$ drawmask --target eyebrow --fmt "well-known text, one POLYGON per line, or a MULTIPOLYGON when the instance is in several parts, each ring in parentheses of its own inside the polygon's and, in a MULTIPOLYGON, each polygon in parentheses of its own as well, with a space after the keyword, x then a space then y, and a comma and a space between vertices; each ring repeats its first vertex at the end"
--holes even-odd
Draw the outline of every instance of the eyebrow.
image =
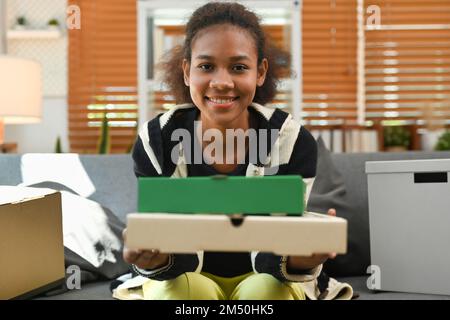
MULTIPOLYGON (((250 60, 250 58, 246 55, 240 55, 236 56, 230 57, 230 60, 233 61, 250 60)), ((199 55, 194 59, 205 60, 214 60, 214 57, 209 55, 199 55)))

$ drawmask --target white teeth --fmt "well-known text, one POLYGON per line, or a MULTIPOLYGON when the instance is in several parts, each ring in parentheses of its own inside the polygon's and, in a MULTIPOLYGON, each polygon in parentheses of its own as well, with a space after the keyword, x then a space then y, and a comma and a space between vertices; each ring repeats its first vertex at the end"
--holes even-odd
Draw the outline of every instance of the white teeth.
POLYGON ((220 104, 224 104, 232 102, 235 99, 233 98, 227 99, 223 99, 209 98, 209 100, 215 103, 220 104))

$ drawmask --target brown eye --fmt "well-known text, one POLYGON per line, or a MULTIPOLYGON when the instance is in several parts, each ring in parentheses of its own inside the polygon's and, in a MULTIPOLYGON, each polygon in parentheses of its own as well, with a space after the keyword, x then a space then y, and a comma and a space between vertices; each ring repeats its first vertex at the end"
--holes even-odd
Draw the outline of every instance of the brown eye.
POLYGON ((244 65, 237 65, 233 66, 232 70, 238 72, 242 72, 248 69, 248 67, 244 65))
POLYGON ((203 64, 199 66, 198 67, 198 68, 205 71, 209 71, 212 70, 212 65, 208 64, 203 64))

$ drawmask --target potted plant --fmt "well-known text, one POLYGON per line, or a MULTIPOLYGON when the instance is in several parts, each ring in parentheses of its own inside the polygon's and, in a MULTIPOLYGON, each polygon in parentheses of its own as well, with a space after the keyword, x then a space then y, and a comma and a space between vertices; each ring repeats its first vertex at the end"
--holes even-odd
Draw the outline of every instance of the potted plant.
POLYGON ((409 149, 411 142, 411 133, 406 127, 402 126, 388 126, 384 128, 384 143, 385 151, 392 152, 405 151, 409 149))
POLYGON ((17 17, 15 26, 14 27, 15 30, 22 30, 26 29, 28 22, 24 16, 20 16, 18 17, 17 17))
POLYGON ((47 25, 48 29, 53 29, 51 30, 58 29, 59 31, 59 25, 60 25, 58 20, 56 19, 52 19, 48 21, 47 25))
POLYGON ((111 150, 111 141, 110 137, 108 121, 106 113, 104 113, 101 124, 100 129, 100 133, 97 145, 97 148, 98 154, 109 154, 111 150))
POLYGON ((436 144, 434 149, 437 151, 441 151, 450 150, 450 130, 447 130, 440 136, 436 144))
POLYGON ((55 148, 54 153, 63 153, 62 148, 61 140, 60 136, 58 136, 55 144, 55 148))

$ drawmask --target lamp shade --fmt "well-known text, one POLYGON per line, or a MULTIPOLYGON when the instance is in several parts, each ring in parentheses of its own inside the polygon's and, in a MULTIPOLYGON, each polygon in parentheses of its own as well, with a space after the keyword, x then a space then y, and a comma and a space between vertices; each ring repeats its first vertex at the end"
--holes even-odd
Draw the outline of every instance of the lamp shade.
POLYGON ((34 61, 20 58, 0 55, 0 118, 6 124, 13 124, 32 123, 40 121, 42 105, 42 93, 41 70, 40 64, 34 61))

